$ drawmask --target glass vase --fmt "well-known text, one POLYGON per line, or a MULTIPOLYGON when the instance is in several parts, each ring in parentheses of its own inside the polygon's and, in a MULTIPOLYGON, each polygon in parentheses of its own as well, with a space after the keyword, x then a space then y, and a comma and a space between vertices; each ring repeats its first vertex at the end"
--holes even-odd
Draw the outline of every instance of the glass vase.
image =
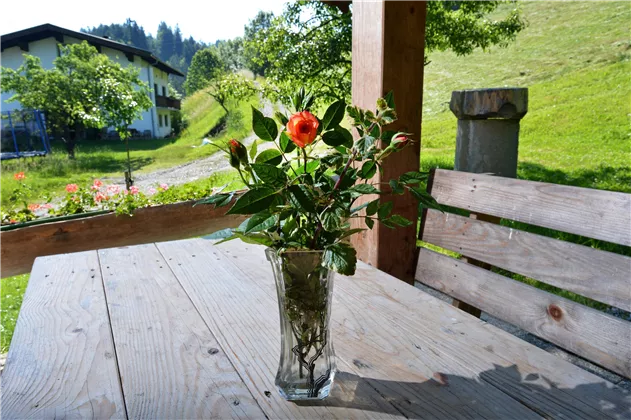
POLYGON ((333 383, 335 372, 335 362, 329 327, 334 273, 322 266, 323 251, 287 251, 279 253, 272 249, 266 249, 266 255, 273 268, 278 296, 281 332, 281 355, 275 383, 283 397, 288 400, 299 400, 322 399, 328 396, 333 383))

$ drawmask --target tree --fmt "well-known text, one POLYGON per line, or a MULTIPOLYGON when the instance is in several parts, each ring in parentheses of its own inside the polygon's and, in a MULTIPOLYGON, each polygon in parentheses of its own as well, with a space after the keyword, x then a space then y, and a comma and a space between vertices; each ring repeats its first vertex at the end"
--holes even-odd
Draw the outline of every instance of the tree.
POLYGON ((187 95, 189 95, 207 86, 210 81, 216 77, 223 71, 224 65, 221 61, 215 47, 210 47, 196 52, 193 57, 191 65, 188 70, 187 76, 184 85, 187 95))
POLYGON ((234 71, 243 67, 242 52, 242 48, 243 42, 242 38, 237 37, 237 38, 230 40, 218 40, 215 45, 220 59, 224 64, 224 69, 227 71, 234 71))
POLYGON ((70 158, 74 158, 74 151, 78 132, 85 128, 115 127, 122 139, 127 139, 129 135, 128 127, 132 122, 140 117, 142 112, 152 106, 148 86, 139 79, 139 70, 131 66, 125 68, 111 60, 84 41, 80 44, 60 45, 60 55, 54 62, 54 67, 48 71, 44 69, 39 58, 26 54, 24 64, 17 69, 1 68, 1 91, 15 93, 8 101, 19 101, 24 108, 37 109, 45 111, 49 125, 55 132, 64 131, 63 138, 70 158))
POLYGON ((175 42, 175 38, 173 33, 171 29, 165 22, 161 22, 158 28, 156 38, 156 43, 155 47, 159 58, 165 61, 169 59, 174 53, 175 42))
MULTIPOLYGON (((350 98, 351 84, 350 76, 352 43, 352 11, 342 12, 339 8, 316 1, 289 2, 280 16, 272 20, 270 27, 251 32, 252 38, 244 37, 244 51, 256 51, 258 55, 252 59, 257 64, 269 63, 265 73, 267 80, 273 87, 267 90, 287 104, 296 86, 302 86, 311 91, 323 102, 350 98)), ((526 27, 518 9, 509 10, 501 20, 487 20, 487 15, 497 9, 500 4, 515 2, 501 1, 469 2, 459 1, 433 1, 427 3, 426 46, 425 64, 429 64, 428 56, 434 51, 452 50, 459 55, 469 54, 476 48, 487 49, 494 45, 504 45, 515 38, 517 33, 526 27)))
POLYGON ((252 82, 239 75, 232 73, 227 73, 220 77, 216 77, 210 81, 209 86, 208 94, 225 110, 226 114, 230 113, 227 105, 230 100, 239 101, 249 98, 256 92, 256 88, 252 82))
POLYGON ((250 20, 248 24, 244 26, 244 36, 243 41, 242 56, 245 67, 251 70, 256 75, 265 75, 270 65, 270 57, 259 52, 259 43, 255 41, 261 39, 261 34, 267 33, 274 23, 274 16, 272 12, 259 11, 255 18, 250 20))
POLYGON ((182 35, 178 24, 176 27, 174 35, 174 54, 177 56, 183 56, 183 44, 182 35))

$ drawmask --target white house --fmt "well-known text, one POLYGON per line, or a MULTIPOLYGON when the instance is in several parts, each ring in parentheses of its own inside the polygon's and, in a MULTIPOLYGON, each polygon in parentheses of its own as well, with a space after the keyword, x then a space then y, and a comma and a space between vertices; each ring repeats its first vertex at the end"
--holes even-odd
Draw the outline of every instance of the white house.
MULTIPOLYGON (((66 29, 50 24, 41 25, 0 36, 1 61, 0 66, 16 69, 23 63, 23 54, 27 53, 39 57, 44 68, 49 69, 53 67, 53 60, 59 56, 59 44, 68 44, 86 41, 108 57, 124 66, 132 64, 140 70, 140 78, 149 85, 153 87, 151 95, 154 106, 142 114, 142 118, 135 121, 130 127, 142 133, 149 129, 155 139, 169 135, 171 131, 171 112, 180 110, 180 100, 168 97, 168 74, 184 77, 182 73, 157 58, 149 51, 124 44, 105 38, 66 29)), ((5 102, 13 95, 9 92, 2 92, 0 105, 3 112, 21 108, 19 102, 5 102)))

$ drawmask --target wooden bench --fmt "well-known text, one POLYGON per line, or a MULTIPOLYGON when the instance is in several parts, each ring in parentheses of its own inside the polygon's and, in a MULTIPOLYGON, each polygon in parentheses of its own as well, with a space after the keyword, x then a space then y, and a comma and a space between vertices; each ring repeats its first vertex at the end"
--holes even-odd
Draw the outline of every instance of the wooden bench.
POLYGON ((631 311, 631 257, 549 237, 486 221, 494 218, 510 220, 625 246, 631 246, 631 195, 627 194, 453 171, 435 170, 427 188, 440 204, 470 212, 470 217, 427 209, 422 216, 421 237, 422 241, 462 255, 465 259, 458 259, 424 248, 420 249, 415 280, 456 298, 455 304, 462 302, 523 329, 556 345, 625 377, 631 377, 631 323, 622 319, 502 275, 488 269, 493 267, 550 285, 626 311, 631 311))

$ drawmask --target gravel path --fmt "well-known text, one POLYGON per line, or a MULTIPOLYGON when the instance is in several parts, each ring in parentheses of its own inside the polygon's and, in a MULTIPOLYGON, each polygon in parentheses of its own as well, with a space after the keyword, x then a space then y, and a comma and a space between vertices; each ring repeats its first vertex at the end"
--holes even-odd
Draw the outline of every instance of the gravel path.
MULTIPOLYGON (((145 191, 152 187, 156 187, 159 183, 165 183, 170 186, 183 184, 197 180, 207 178, 213 173, 229 169, 230 167, 228 159, 225 153, 210 145, 200 146, 203 139, 199 139, 199 145, 195 147, 200 147, 207 148, 210 156, 175 166, 170 168, 162 169, 147 173, 133 174, 135 186, 139 187, 141 191, 145 191)), ((101 179, 106 183, 117 185, 123 188, 125 187, 124 176, 101 179)), ((261 111, 265 116, 271 116, 274 111, 273 105, 269 101, 264 101, 261 111)), ((240 141, 247 146, 251 145, 257 137, 253 132, 249 136, 240 141)), ((274 147, 274 143, 266 142, 258 146, 259 151, 274 147)))

